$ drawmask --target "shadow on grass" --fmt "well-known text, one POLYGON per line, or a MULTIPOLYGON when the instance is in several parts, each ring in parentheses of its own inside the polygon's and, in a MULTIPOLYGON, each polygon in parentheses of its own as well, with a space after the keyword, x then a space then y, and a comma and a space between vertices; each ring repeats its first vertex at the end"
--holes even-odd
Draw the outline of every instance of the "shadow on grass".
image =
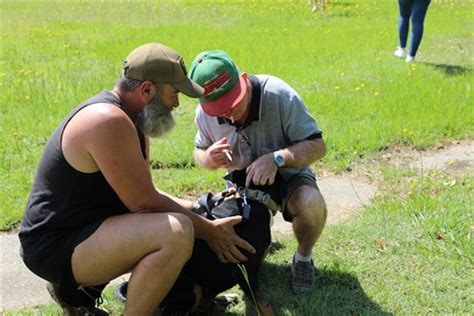
MULTIPOLYGON (((294 295, 291 290, 290 285, 290 277, 291 273, 289 265, 276 264, 266 262, 262 268, 261 275, 261 281, 264 291, 271 302, 277 315, 358 315, 362 314, 381 315, 393 315, 393 314, 382 310, 382 308, 368 297, 362 288, 356 276, 349 273, 322 268, 318 269, 314 288, 311 293, 300 295, 294 295)), ((248 315, 252 315, 254 310, 248 303, 247 305, 248 315)))
POLYGON ((461 66, 444 64, 439 64, 426 62, 422 62, 422 64, 430 66, 436 69, 437 70, 442 71, 445 75, 450 76, 457 76, 467 74, 471 72, 473 70, 469 68, 461 66))

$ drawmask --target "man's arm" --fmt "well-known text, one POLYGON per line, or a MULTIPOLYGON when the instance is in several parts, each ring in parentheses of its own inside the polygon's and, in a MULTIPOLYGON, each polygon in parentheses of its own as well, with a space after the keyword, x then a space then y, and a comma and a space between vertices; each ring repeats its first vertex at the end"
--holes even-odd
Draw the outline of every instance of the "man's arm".
MULTIPOLYGON (((285 161, 284 167, 292 167, 297 168, 309 166, 309 165, 322 158, 326 153, 326 146, 322 138, 318 138, 320 139, 305 140, 294 144, 284 149, 278 150, 278 153, 284 157, 285 161)), ((272 158, 273 161, 273 155, 272 158)))
POLYGON ((167 197, 188 210, 187 214, 192 220, 195 230, 195 235, 197 238, 205 240, 209 246, 216 254, 220 261, 237 263, 248 260, 237 247, 247 250, 251 253, 255 253, 253 246, 248 243, 237 235, 234 230, 233 227, 241 222, 242 218, 241 216, 235 216, 211 221, 204 218, 191 212, 192 202, 172 196, 164 192, 159 191, 162 195, 167 197))
POLYGON ((94 172, 100 170, 108 182, 128 209, 132 212, 176 212, 185 214, 190 217, 194 225, 196 237, 206 240, 222 261, 238 262, 246 260, 245 256, 239 251, 237 247, 253 252, 254 248, 233 232, 233 226, 241 221, 240 217, 230 218, 224 220, 210 221, 191 212, 190 203, 167 194, 156 190, 153 183, 149 166, 144 160, 141 151, 138 136, 132 122, 125 113, 115 106, 108 104, 101 104, 88 107, 77 114, 69 123, 65 130, 63 138, 63 149, 67 160, 78 170, 84 172, 94 172))
POLYGON ((212 163, 206 150, 198 148, 195 148, 193 153, 195 161, 198 165, 208 170, 212 171, 217 169, 218 167, 217 165, 212 163))
POLYGON ((194 152, 194 156, 196 163, 206 169, 210 170, 214 170, 218 168, 225 168, 229 167, 232 161, 229 160, 230 146, 227 142, 227 138, 225 137, 220 140, 216 142, 206 149, 195 148, 194 152))
MULTIPOLYGON (((283 167, 291 167, 296 168, 309 166, 312 163, 324 157, 326 150, 325 142, 321 139, 313 139, 311 140, 306 140, 298 142, 286 148, 278 150, 278 153, 284 157, 285 163, 283 167)), ((260 157, 250 165, 247 168, 247 180, 246 185, 248 186, 252 182, 257 185, 273 184, 278 167, 274 162, 273 153, 269 153, 260 157)))

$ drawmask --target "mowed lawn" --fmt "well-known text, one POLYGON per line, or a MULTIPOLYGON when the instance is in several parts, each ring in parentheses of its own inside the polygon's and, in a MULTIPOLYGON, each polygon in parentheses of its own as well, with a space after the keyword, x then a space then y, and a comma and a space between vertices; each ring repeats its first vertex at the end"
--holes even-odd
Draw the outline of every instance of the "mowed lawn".
MULTIPOLYGON (((242 70, 252 74, 266 73, 281 77, 298 91, 323 130, 328 152, 325 158, 313 166, 316 171, 346 172, 361 159, 401 144, 423 150, 451 140, 473 138, 473 87, 474 1, 432 1, 425 23, 425 33, 416 62, 410 65, 392 56, 398 44, 397 26, 398 10, 396 1, 333 1, 324 15, 312 13, 306 1, 166 1, 116 1, 88 2, 1 1, 0 110, 1 154, 0 231, 14 231, 19 223, 42 149, 52 131, 65 115, 80 102, 102 90, 111 88, 119 76, 123 59, 136 46, 150 42, 160 42, 171 46, 183 55, 188 66, 201 50, 224 49, 233 57, 242 70)), ((288 262, 295 247, 294 240, 283 238, 275 246, 263 270, 263 279, 281 315, 354 314, 468 314, 472 312, 472 270, 473 266, 472 231, 472 174, 461 177, 442 173, 427 174, 388 168, 376 171, 381 191, 359 217, 345 224, 327 228, 316 248, 319 284, 314 293, 301 297, 292 297, 286 280, 289 274, 288 262)), ((151 155, 155 185, 178 196, 195 196, 204 191, 220 189, 223 172, 207 172, 194 165, 192 154, 195 129, 193 120, 196 101, 183 96, 176 112, 177 128, 166 138, 154 141, 151 155)), ((109 291, 108 308, 120 312, 121 306, 112 302, 109 291)), ((239 304, 232 312, 245 314, 245 304, 239 304)), ((49 314, 56 310, 53 306, 38 311, 49 314)), ((38 310, 19 312, 36 314, 38 310)))

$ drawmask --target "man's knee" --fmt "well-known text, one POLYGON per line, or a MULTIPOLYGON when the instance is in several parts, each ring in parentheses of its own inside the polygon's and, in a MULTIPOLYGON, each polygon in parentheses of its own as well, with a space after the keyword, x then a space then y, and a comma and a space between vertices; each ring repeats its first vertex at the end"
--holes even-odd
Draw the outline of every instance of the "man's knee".
POLYGON ((322 195, 318 189, 310 186, 299 186, 295 191, 288 202, 288 207, 290 212, 294 217, 298 217, 313 218, 317 221, 325 221, 327 214, 326 204, 322 195))
POLYGON ((312 209, 316 216, 326 219, 327 215, 327 210, 325 201, 322 195, 319 190, 314 190, 314 195, 312 196, 310 204, 312 205, 311 209, 312 209))
POLYGON ((184 233, 189 234, 194 237, 194 229, 193 224, 190 218, 190 217, 180 213, 170 213, 170 216, 174 219, 171 223, 173 227, 172 228, 177 231, 181 231, 184 233))
POLYGON ((176 213, 170 213, 170 222, 172 234, 171 239, 169 246, 177 250, 182 250, 190 256, 192 252, 194 243, 194 229, 193 224, 190 218, 184 214, 176 213))

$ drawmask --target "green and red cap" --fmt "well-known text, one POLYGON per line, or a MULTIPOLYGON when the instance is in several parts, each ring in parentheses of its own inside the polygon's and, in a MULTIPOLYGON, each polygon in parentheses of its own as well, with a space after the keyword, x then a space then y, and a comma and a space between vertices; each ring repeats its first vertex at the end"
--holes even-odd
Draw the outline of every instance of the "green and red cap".
POLYGON ((190 68, 189 77, 195 82, 204 88, 204 94, 199 98, 201 106, 206 114, 213 116, 221 116, 234 107, 242 100, 245 95, 247 89, 247 85, 245 77, 241 75, 240 71, 230 56, 224 51, 218 49, 213 51, 206 51, 198 54, 192 63, 190 68))

